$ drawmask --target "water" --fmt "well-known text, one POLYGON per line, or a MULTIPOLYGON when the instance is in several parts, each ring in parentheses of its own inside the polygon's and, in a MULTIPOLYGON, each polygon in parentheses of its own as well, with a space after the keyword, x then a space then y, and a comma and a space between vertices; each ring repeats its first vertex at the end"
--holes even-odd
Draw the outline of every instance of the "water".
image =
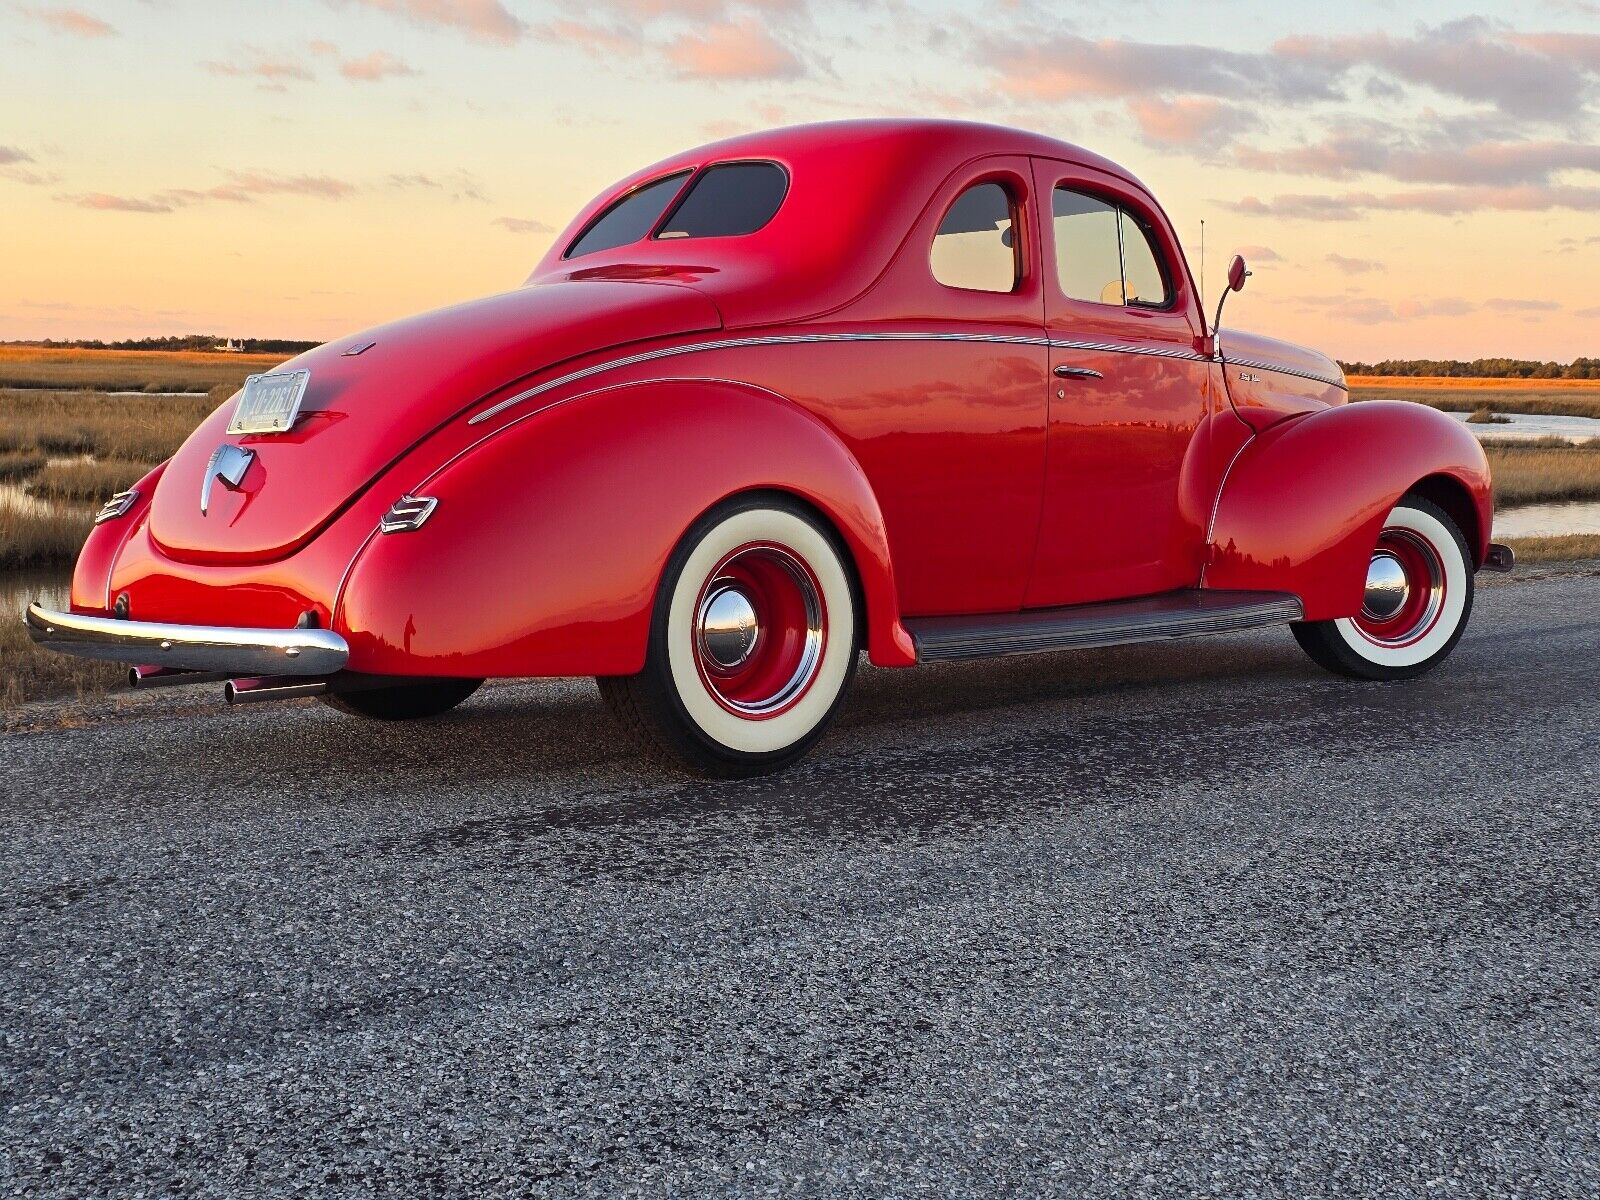
POLYGON ((33 569, 22 571, 0 572, 0 621, 18 621, 27 604, 36 600, 49 607, 65 609, 69 602, 71 567, 64 566, 54 569, 33 569))
MULTIPOLYGON (((1600 439, 1600 418, 1538 414, 1511 414, 1497 413, 1507 423, 1475 424, 1467 426, 1479 440, 1487 442, 1502 441, 1522 441, 1550 437, 1559 437, 1579 444, 1600 439)), ((1464 423, 1469 414, 1464 412, 1450 412, 1450 416, 1464 423)))
POLYGON ((1590 500, 1518 506, 1495 512, 1492 533, 1496 539, 1536 537, 1600 533, 1600 501, 1590 500))

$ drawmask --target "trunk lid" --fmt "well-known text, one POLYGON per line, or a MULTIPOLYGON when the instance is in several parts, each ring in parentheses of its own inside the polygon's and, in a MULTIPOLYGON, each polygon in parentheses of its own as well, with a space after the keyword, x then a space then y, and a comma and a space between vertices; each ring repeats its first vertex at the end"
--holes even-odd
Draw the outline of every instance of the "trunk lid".
POLYGON ((233 401, 222 406, 189 437, 168 465, 152 499, 150 529, 155 542, 170 556, 188 562, 251 562, 284 557, 309 540, 376 476, 429 432, 499 389, 557 363, 626 343, 721 328, 719 313, 707 297, 677 284, 593 281, 535 285, 405 319, 325 344, 286 363, 280 370, 309 368, 310 378, 296 424, 283 435, 227 435, 233 401), (200 496, 212 454, 223 443, 236 443, 255 454, 237 490, 216 484, 207 514, 200 511, 200 496))

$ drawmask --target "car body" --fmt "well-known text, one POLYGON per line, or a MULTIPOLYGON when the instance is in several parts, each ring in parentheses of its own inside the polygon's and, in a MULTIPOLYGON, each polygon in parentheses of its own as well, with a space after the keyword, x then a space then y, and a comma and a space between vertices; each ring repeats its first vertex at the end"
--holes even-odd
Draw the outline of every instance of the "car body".
MULTIPOLYGON (((35 638, 58 649, 143 664, 142 680, 228 677, 233 698, 326 691, 360 710, 363 696, 496 676, 640 677, 670 626, 665 583, 710 515, 761 497, 819 532, 818 554, 838 560, 849 596, 779 538, 715 568, 745 583, 696 593, 694 651, 715 673, 756 644, 813 673, 828 637, 848 651, 840 693, 859 645, 876 665, 900 668, 936 658, 1187 635, 1274 621, 1317 624, 1360 619, 1385 523, 1406 497, 1420 497, 1459 531, 1467 572, 1492 564, 1490 478, 1479 443, 1454 420, 1419 405, 1347 402, 1342 371, 1324 355, 1267 338, 1210 328, 1176 234, 1155 198, 1131 173, 1089 151, 1042 136, 972 123, 906 120, 827 123, 738 137, 664 160, 609 188, 572 221, 522 287, 330 341, 275 371, 305 389, 285 431, 235 432, 243 400, 224 405, 92 531, 74 573, 70 613, 30 612, 35 638), (767 629, 755 603, 767 586, 789 625, 767 629)), ((688 732, 666 749, 695 768, 730 774, 782 765, 819 733, 838 696, 808 726, 737 749, 697 725, 680 697, 655 695, 688 732)), ((752 728, 774 714, 747 712, 712 680, 716 703, 752 728)), ((649 702, 622 704, 647 727, 649 702)))

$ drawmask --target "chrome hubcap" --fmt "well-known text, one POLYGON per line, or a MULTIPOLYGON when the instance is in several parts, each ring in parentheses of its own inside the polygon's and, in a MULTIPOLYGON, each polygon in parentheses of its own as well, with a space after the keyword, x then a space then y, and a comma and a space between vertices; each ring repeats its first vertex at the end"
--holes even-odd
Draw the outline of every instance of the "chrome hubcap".
POLYGON ((697 630, 703 654, 720 668, 733 669, 745 663, 754 651, 760 635, 760 627, 755 609, 748 596, 736 586, 721 586, 709 592, 702 603, 698 617, 697 630))
POLYGON ((1373 554, 1365 585, 1363 613, 1371 619, 1381 621, 1391 619, 1402 610, 1410 595, 1410 584, 1404 567, 1395 555, 1387 551, 1381 550, 1373 554))

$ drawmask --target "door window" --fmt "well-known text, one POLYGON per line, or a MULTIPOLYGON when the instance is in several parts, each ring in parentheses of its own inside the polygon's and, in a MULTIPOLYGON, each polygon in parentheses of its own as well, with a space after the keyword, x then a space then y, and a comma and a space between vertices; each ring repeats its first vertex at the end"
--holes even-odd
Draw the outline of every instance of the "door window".
POLYGON ((1020 260, 1014 232, 1015 203, 1004 185, 985 181, 962 191, 945 215, 931 244, 930 265, 935 279, 946 286, 975 291, 1004 293, 1014 291, 1020 279, 1020 260))
POLYGON ((1102 304, 1165 307, 1170 301, 1170 290, 1148 230, 1133 214, 1097 196, 1059 186, 1053 191, 1052 208, 1056 262, 1061 289, 1068 298, 1102 304))

